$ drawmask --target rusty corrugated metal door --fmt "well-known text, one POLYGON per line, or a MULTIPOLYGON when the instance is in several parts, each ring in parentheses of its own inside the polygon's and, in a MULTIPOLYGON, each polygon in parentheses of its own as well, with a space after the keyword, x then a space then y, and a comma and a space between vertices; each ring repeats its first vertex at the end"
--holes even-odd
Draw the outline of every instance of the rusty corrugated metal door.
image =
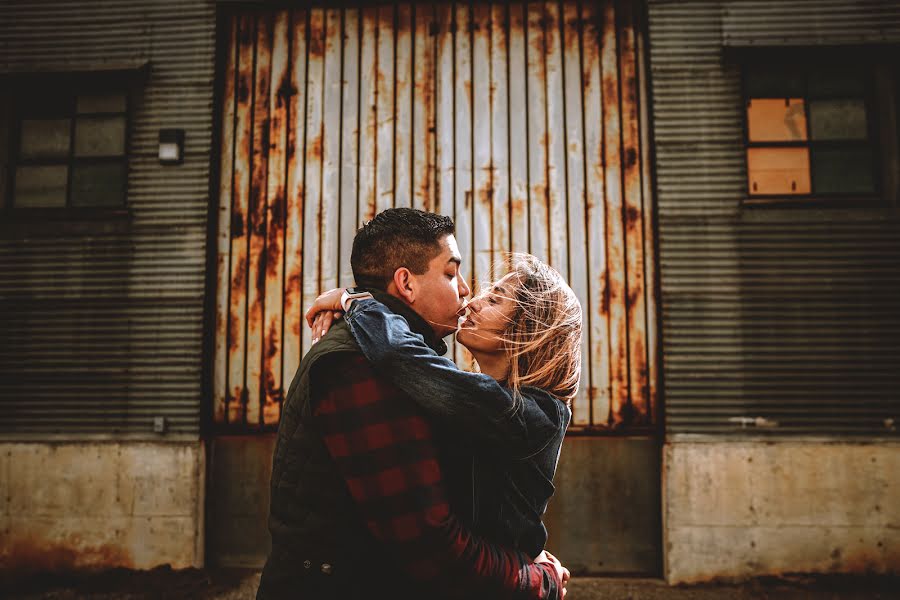
MULTIPOLYGON (((338 9, 312 8, 233 12, 227 22, 219 203, 217 294, 213 398, 215 423, 254 428, 277 425, 281 400, 311 337, 300 317, 321 290, 352 283, 349 263, 351 240, 358 225, 389 206, 412 206, 453 216, 473 290, 489 282, 505 251, 530 251, 563 272, 585 308, 584 367, 581 391, 574 404, 574 426, 631 430, 652 427, 657 419, 658 379, 653 244, 653 205, 650 191, 642 41, 632 3, 610 1, 595 3, 484 3, 406 4, 338 9)), ((471 365, 471 357, 460 347, 452 350, 462 365, 471 365)))

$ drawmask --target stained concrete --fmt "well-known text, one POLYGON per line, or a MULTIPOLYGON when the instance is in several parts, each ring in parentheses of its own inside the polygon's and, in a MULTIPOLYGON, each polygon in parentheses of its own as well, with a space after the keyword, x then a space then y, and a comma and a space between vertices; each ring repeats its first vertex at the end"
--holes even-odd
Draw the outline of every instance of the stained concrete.
POLYGON ((664 446, 664 541, 666 577, 670 583, 696 582, 716 578, 740 578, 787 573, 900 573, 900 443, 774 442, 727 442, 675 442, 664 446))
POLYGON ((652 438, 602 437, 581 437, 569 436, 564 443, 554 483, 556 489, 544 520, 549 533, 547 547, 575 574, 634 574, 661 576, 660 487, 660 443, 652 438))
POLYGON ((0 570, 54 570, 123 567, 145 569, 167 564, 177 568, 203 566, 203 497, 205 470, 203 445, 199 441, 182 443, 118 442, 0 443, 5 466, 0 469, 5 511, 0 513, 5 533, 0 540, 0 570))

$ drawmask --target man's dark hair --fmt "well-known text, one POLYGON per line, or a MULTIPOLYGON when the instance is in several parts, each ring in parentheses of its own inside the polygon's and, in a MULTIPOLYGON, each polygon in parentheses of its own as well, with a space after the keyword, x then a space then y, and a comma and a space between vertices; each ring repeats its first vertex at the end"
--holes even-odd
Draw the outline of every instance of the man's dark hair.
POLYGON ((403 267, 418 275, 426 273, 429 262, 441 252, 440 239, 455 233, 455 225, 450 217, 409 208, 396 208, 385 210, 376 215, 374 219, 362 225, 355 235, 351 256, 351 266, 357 286, 385 291, 397 269, 403 267))

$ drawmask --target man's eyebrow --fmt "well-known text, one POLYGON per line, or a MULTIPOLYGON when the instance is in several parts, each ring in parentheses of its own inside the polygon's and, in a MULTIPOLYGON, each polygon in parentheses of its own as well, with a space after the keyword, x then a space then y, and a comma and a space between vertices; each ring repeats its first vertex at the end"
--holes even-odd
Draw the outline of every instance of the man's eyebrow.
POLYGON ((504 287, 497 285, 495 285, 492 291, 501 295, 506 296, 508 295, 508 291, 504 287))
POLYGON ((448 264, 450 263, 454 263, 458 266, 462 265, 461 264, 461 257, 451 256, 448 260, 448 264))

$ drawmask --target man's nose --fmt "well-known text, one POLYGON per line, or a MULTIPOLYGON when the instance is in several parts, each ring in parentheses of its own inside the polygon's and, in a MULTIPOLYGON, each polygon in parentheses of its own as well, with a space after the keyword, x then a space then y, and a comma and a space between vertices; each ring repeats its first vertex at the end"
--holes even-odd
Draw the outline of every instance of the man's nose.
POLYGON ((464 278, 461 274, 458 278, 459 284, 459 296, 462 298, 469 296, 471 291, 467 284, 465 277, 464 278))

